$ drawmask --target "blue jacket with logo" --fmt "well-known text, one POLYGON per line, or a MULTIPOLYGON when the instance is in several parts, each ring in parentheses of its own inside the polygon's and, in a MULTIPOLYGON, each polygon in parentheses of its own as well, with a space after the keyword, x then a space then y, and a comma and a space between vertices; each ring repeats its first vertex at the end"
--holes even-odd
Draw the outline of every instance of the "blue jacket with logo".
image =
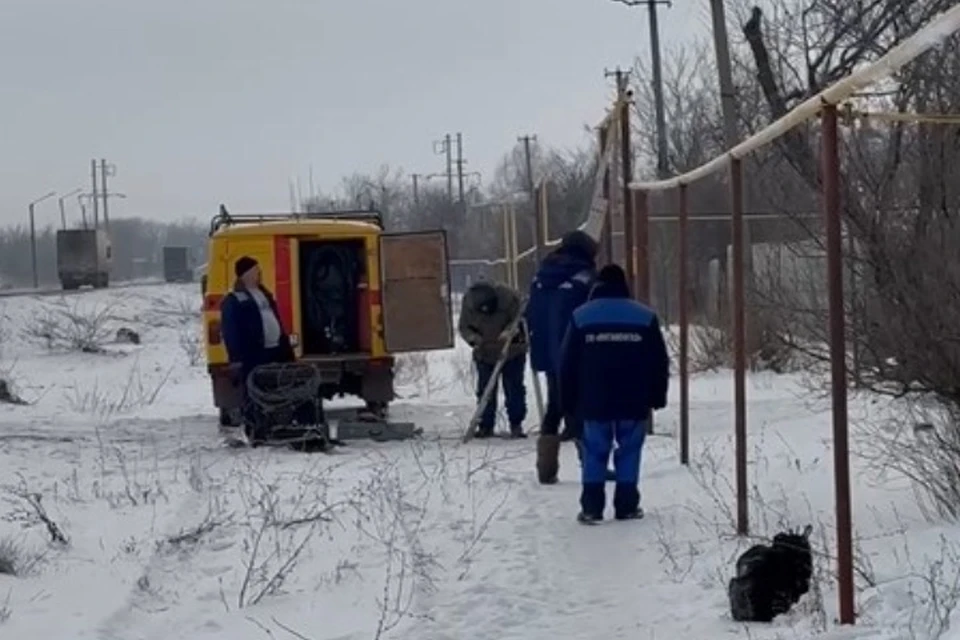
POLYGON ((595 297, 575 311, 562 343, 559 369, 560 399, 563 410, 585 421, 646 420, 651 411, 666 407, 669 378, 669 357, 656 313, 646 306, 627 297, 610 297, 599 286, 595 297))
MULTIPOLYGON (((260 309, 252 295, 238 284, 231 293, 226 296, 221 305, 221 332, 230 363, 242 365, 244 378, 255 367, 271 360, 270 355, 264 346, 263 322, 260 309)), ((281 324, 281 337, 278 345, 281 361, 294 361, 294 354, 288 337, 281 324)), ((261 290, 279 320, 280 316, 273 294, 261 285, 261 290)))
POLYGON ((574 310, 587 300, 595 275, 595 261, 583 252, 568 248, 559 248, 548 255, 542 262, 531 284, 525 316, 529 331, 530 356, 531 366, 535 371, 552 373, 557 370, 561 342, 574 310))

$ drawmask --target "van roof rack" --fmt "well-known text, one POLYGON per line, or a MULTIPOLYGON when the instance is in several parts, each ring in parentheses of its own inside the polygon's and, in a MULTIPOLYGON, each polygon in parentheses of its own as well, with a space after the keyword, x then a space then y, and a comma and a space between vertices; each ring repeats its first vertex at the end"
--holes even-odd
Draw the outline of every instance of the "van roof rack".
POLYGON ((352 221, 372 223, 383 229, 383 222, 381 213, 377 210, 372 208, 367 210, 334 210, 314 212, 298 213, 237 214, 232 214, 227 211, 226 206, 221 203, 219 213, 211 219, 209 235, 212 235, 221 228, 235 224, 254 223, 289 220, 333 220, 352 221))

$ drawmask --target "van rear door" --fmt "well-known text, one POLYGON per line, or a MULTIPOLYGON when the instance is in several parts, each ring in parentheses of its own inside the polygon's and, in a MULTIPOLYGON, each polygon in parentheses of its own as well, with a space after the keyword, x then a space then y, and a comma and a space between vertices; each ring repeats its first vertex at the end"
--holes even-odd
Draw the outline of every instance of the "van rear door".
POLYGON ((453 348, 454 340, 448 256, 445 230, 382 234, 379 238, 381 292, 385 348, 390 353, 398 353, 453 348))

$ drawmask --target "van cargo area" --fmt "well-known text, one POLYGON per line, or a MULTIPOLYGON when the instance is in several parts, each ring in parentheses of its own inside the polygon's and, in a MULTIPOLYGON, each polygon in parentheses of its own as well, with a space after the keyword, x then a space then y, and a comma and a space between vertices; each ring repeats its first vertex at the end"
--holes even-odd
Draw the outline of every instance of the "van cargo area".
POLYGON ((369 335, 370 328, 368 314, 360 307, 368 303, 362 296, 368 283, 363 239, 330 241, 301 241, 299 245, 299 269, 302 334, 300 338, 303 356, 320 356, 357 353, 369 351, 369 335))

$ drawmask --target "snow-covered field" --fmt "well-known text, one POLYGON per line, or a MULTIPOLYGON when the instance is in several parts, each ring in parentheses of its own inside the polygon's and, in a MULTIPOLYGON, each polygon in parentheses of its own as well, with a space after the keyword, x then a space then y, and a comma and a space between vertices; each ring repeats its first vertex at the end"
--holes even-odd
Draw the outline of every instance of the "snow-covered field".
MULTIPOLYGON (((16 297, 0 300, 0 362, 28 406, 0 405, 0 564, 12 557, 20 576, 0 575, 0 637, 37 640, 252 639, 370 640, 375 638, 464 640, 741 638, 960 638, 947 624, 960 593, 960 551, 955 528, 926 522, 911 486, 895 476, 881 483, 858 459, 854 483, 859 625, 855 628, 836 628, 830 415, 794 376, 754 375, 748 381, 752 529, 761 539, 786 526, 815 525, 816 586, 793 612, 769 625, 738 625, 728 615, 725 590, 737 554, 755 541, 733 537, 732 380, 726 373, 695 376, 691 386, 692 465, 680 467, 673 437, 658 435, 646 443, 641 486, 647 519, 585 528, 577 524, 578 468, 573 448, 564 449, 560 485, 541 488, 533 476, 534 440, 458 443, 473 405, 469 357, 464 349, 404 358, 402 397, 392 410, 395 417, 414 420, 427 431, 420 441, 382 444, 356 442, 329 455, 225 448, 219 440, 199 341, 198 287, 171 285, 82 294, 65 299, 16 297), (98 311, 111 318, 104 354, 51 349, 27 329, 74 312, 83 319, 98 311), (142 332, 142 345, 109 344, 119 325, 142 332)), ((874 398, 851 398, 851 415, 858 426, 886 418, 889 406, 874 398)), ((657 416, 660 434, 675 432, 677 388, 673 384, 670 408, 657 416)), ((536 423, 532 392, 530 425, 536 423)))

